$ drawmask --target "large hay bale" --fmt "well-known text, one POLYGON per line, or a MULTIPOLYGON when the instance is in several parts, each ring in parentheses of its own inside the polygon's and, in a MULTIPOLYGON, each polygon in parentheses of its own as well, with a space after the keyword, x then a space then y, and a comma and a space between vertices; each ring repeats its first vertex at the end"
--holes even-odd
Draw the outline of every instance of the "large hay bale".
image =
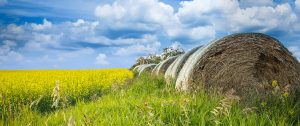
POLYGON ((169 66, 173 63, 178 56, 173 56, 161 62, 153 69, 152 73, 156 75, 164 75, 169 66))
POLYGON ((166 80, 167 84, 170 84, 172 80, 176 79, 181 69, 189 57, 196 51, 203 46, 199 46, 197 47, 196 47, 185 53, 186 54, 181 55, 170 65, 165 73, 165 76, 164 76, 166 80))
POLYGON ((132 71, 135 72, 139 71, 138 70, 141 66, 142 65, 138 65, 134 67, 132 71))
POLYGON ((191 91, 196 90, 200 87, 204 87, 206 89, 215 88, 222 89, 222 91, 233 89, 240 95, 251 95, 255 93, 264 94, 269 93, 272 88, 271 83, 273 80, 277 80, 280 88, 291 86, 290 91, 292 93, 300 88, 300 64, 292 55, 278 40, 266 35, 258 33, 243 33, 241 34, 236 34, 228 36, 211 43, 203 48, 203 50, 196 51, 187 61, 180 72, 176 84, 176 89, 184 91, 191 91))
POLYGON ((136 70, 137 73, 139 73, 144 67, 148 65, 149 64, 143 64, 139 65, 139 66, 136 70))
MULTIPOLYGON (((149 66, 150 65, 150 66, 154 64, 139 64, 141 65, 139 65, 133 68, 135 69, 131 70, 136 73, 140 73, 144 68, 149 66)), ((156 65, 156 64, 155 63, 155 65, 156 65)))
POLYGON ((153 74, 151 75, 156 75, 156 71, 158 71, 158 67, 160 66, 162 62, 159 63, 153 68, 151 73, 153 74))
POLYGON ((155 67, 156 66, 158 65, 156 64, 146 64, 142 66, 139 72, 139 77, 142 73, 147 72, 151 72, 155 67))

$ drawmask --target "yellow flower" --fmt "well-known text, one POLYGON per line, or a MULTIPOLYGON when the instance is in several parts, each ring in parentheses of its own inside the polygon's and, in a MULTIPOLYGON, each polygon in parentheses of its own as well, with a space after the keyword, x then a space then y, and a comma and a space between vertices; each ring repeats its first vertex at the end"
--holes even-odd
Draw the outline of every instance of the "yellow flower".
POLYGON ((278 84, 277 80, 273 80, 272 83, 272 87, 277 87, 278 85, 278 84))
POLYGON ((46 94, 45 98, 46 97, 51 97, 56 80, 59 80, 60 91, 65 95, 75 99, 90 95, 93 96, 95 91, 101 90, 105 88, 109 88, 115 84, 124 84, 127 79, 133 78, 133 73, 126 69, 101 69, 97 70, 28 70, 24 71, 12 70, 8 71, 0 70, 0 86, 1 84, 0 93, 0 98, 6 96, 11 99, 20 99, 13 104, 30 104, 34 100, 38 99, 37 96, 46 94))
POLYGON ((283 95, 283 97, 287 98, 289 95, 289 93, 288 92, 284 92, 283 95))

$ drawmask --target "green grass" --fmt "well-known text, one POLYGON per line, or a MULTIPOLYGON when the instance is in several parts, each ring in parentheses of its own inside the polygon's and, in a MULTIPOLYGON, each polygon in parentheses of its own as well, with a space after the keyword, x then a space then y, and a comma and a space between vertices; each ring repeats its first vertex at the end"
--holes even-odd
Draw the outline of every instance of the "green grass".
POLYGON ((28 109, 28 107, 24 107, 23 112, 18 116, 4 123, 2 120, 1 124, 10 125, 65 125, 73 123, 77 125, 162 125, 168 125, 172 126, 177 125, 235 125, 248 125, 259 125, 263 126, 268 125, 300 125, 299 117, 300 109, 299 102, 291 102, 286 99, 273 97, 269 100, 263 101, 262 105, 260 100, 252 106, 245 106, 238 102, 238 97, 233 95, 222 95, 214 93, 207 94, 203 91, 190 94, 175 91, 174 86, 166 86, 163 77, 155 77, 147 75, 142 76, 134 79, 125 86, 116 86, 112 88, 110 92, 101 97, 95 101, 86 103, 82 102, 77 103, 76 106, 71 107, 46 114, 42 114, 28 109))

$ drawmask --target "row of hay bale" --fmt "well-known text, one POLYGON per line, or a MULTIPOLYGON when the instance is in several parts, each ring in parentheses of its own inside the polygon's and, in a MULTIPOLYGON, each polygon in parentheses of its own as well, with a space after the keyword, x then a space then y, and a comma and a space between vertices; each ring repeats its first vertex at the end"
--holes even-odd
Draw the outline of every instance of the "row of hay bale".
POLYGON ((150 72, 158 65, 156 64, 141 64, 143 65, 139 65, 135 67, 134 67, 133 71, 138 74, 139 77, 142 73, 146 72, 150 72))
MULTIPOLYGON (((234 89, 238 94, 245 95, 250 95, 254 93, 264 94, 272 89, 271 83, 274 79, 278 81, 279 86, 292 93, 300 90, 300 64, 284 46, 276 39, 260 33, 241 33, 227 36, 212 42, 207 45, 197 47, 180 56, 168 58, 157 65, 152 64, 148 70, 157 75, 160 74, 165 76, 167 83, 171 83, 174 79, 176 89, 180 91, 192 91, 196 90, 200 87, 204 87, 205 89, 216 88, 220 89, 223 91, 234 89)), ((137 66, 139 70, 140 71, 141 66, 137 66)))

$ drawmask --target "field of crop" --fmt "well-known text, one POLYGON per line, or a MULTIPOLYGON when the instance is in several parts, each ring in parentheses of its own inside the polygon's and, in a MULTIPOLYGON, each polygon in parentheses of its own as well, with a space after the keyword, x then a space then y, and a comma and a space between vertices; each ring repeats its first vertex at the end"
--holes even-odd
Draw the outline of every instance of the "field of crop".
POLYGON ((110 88, 113 85, 119 84, 123 84, 127 79, 131 79, 133 76, 132 72, 126 69, 103 69, 101 70, 17 70, 15 71, 11 70, 7 70, 0 71, 0 81, 1 85, 0 92, 0 112, 2 120, 4 120, 7 118, 12 118, 18 114, 18 112, 24 110, 24 108, 28 107, 32 110, 38 111, 43 113, 51 111, 56 109, 65 108, 68 106, 76 104, 79 101, 88 101, 96 98, 102 95, 105 90, 110 88))
POLYGON ((22 125, 47 125, 51 126, 66 125, 72 126, 76 125, 91 126, 89 125, 102 126, 111 125, 115 126, 148 125, 164 125, 177 126, 198 125, 205 126, 209 125, 252 126, 266 126, 273 125, 279 126, 300 125, 299 119, 300 109, 299 103, 292 103, 289 101, 276 96, 267 101, 258 101, 249 106, 245 106, 239 102, 239 97, 231 94, 230 93, 225 95, 214 93, 209 94, 203 91, 197 92, 192 94, 186 93, 180 93, 170 86, 165 84, 163 77, 144 75, 134 79, 124 86, 115 86, 111 88, 110 92, 104 95, 98 99, 91 102, 78 102, 75 106, 62 109, 56 111, 48 114, 43 114, 33 111, 25 111, 21 113, 21 115, 9 121, 8 124, 17 126, 22 125))
MULTIPOLYGON (((159 125, 246 125, 300 125, 300 105, 299 101, 290 100, 288 95, 277 94, 275 93, 267 99, 263 99, 254 101, 250 104, 244 104, 239 97, 229 92, 225 94, 214 92, 206 92, 202 90, 198 92, 188 93, 179 92, 174 88, 174 84, 167 85, 162 76, 154 76, 145 72, 139 77, 133 78, 133 73, 126 69, 105 69, 101 70, 53 70, 45 71, 41 70, 35 71, 1 71, 1 81, 3 88, 1 88, 1 114, 0 125, 10 125, 14 126, 25 125, 31 125, 35 126, 44 125, 54 126, 61 125, 67 125, 71 126, 78 125, 159 125)), ((275 91, 278 86, 275 82, 272 85, 275 91)))

